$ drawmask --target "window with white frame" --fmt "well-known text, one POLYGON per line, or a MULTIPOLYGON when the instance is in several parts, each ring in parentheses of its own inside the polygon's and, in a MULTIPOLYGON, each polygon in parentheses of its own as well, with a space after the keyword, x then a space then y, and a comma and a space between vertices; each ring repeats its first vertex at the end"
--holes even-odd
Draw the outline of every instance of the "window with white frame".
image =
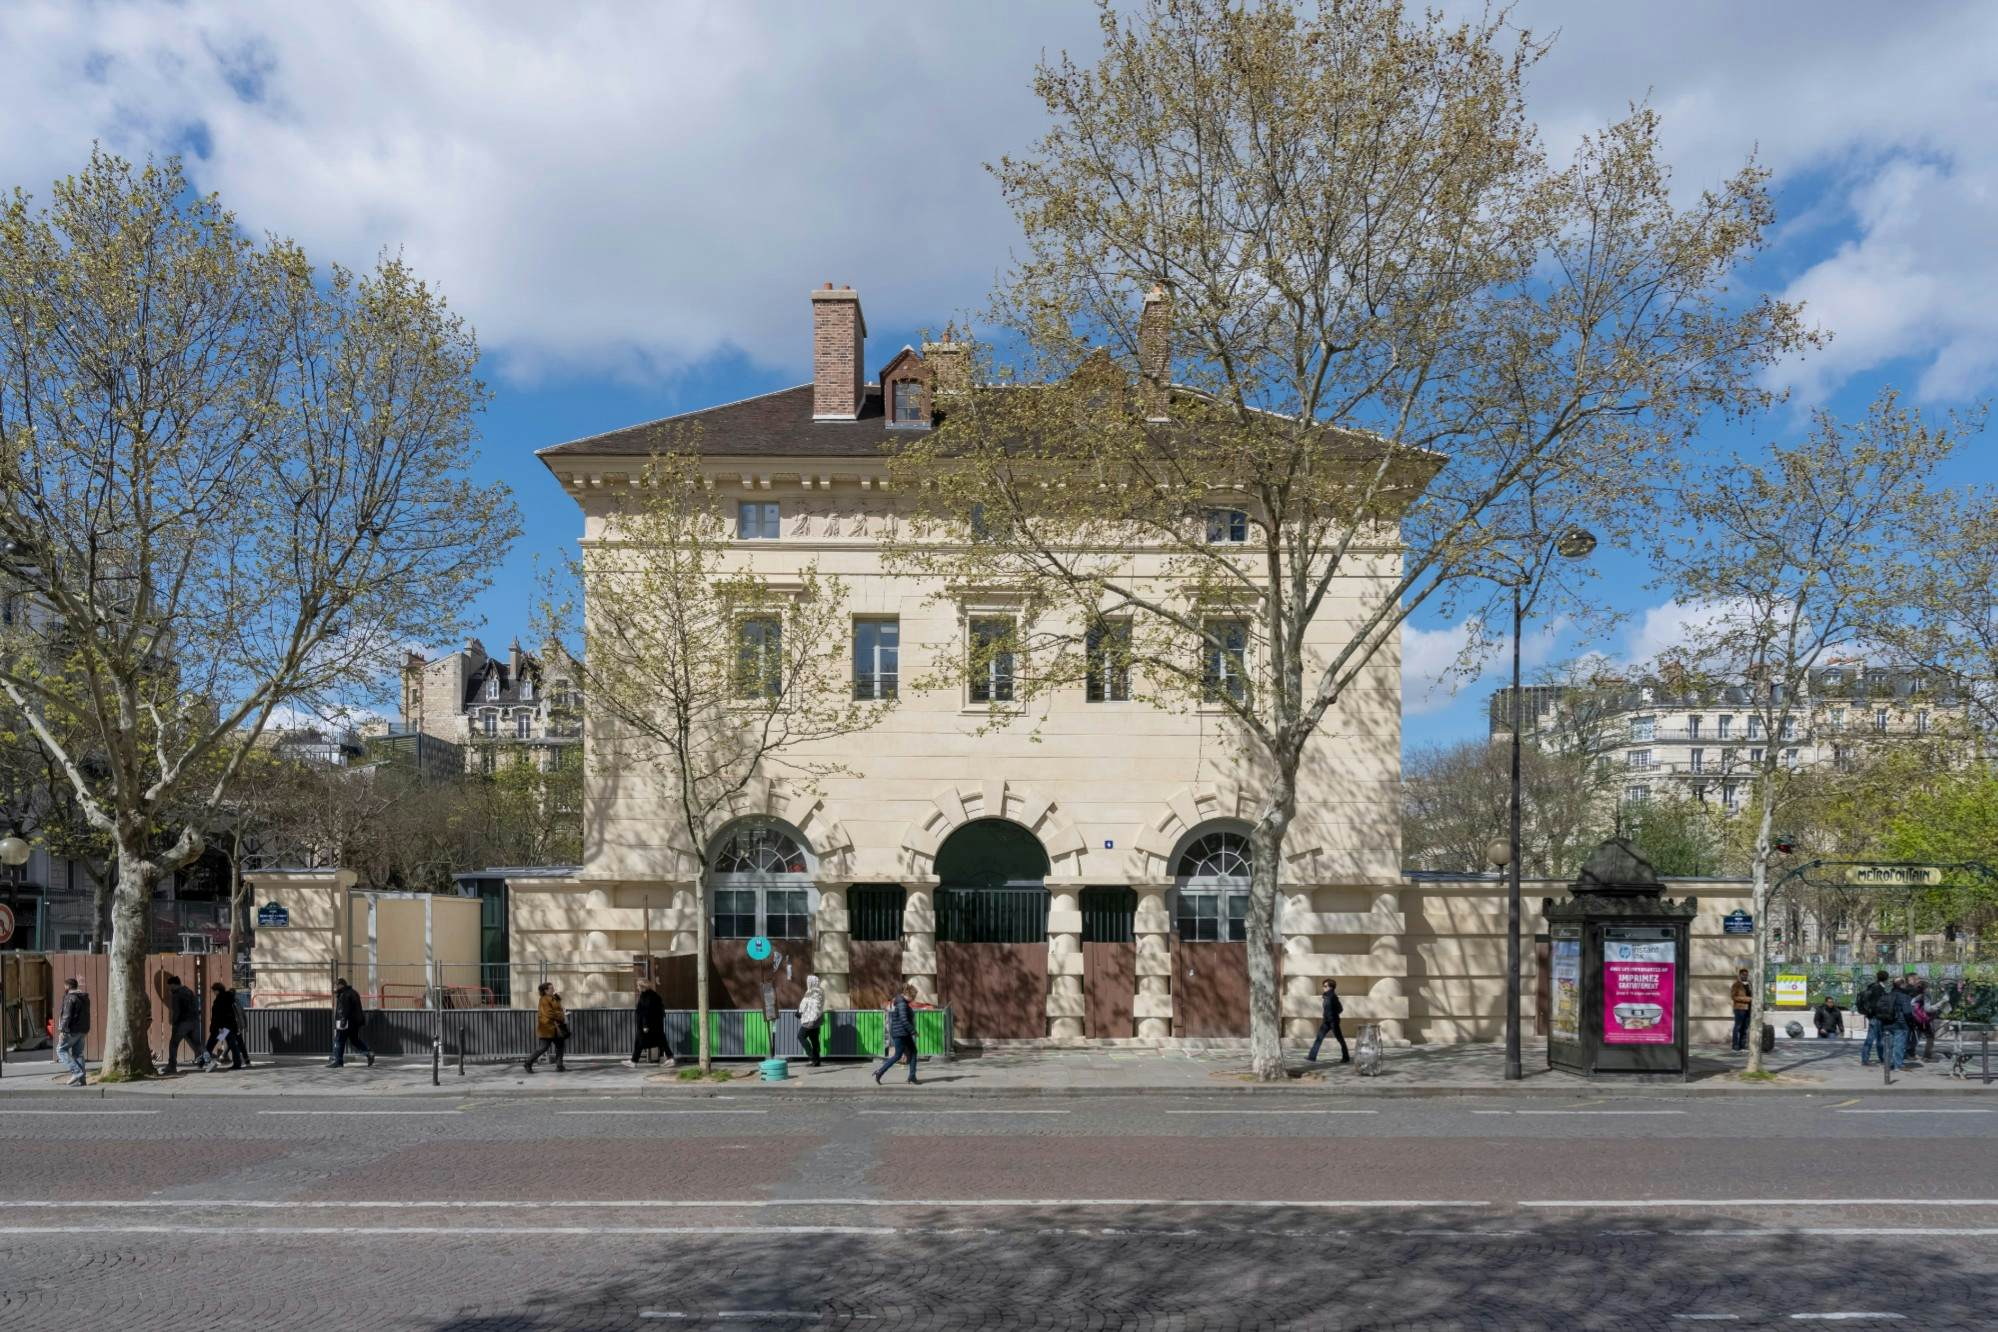
POLYGON ((1783 750, 1783 765, 1788 768, 1795 768, 1798 764, 1800 752, 1795 746, 1783 750))
POLYGON ((1246 916, 1252 859, 1247 837, 1236 831, 1216 831, 1197 838, 1182 851, 1176 864, 1175 928, 1183 942, 1239 941, 1246 939, 1246 916))
POLYGON ((735 693, 738 698, 775 698, 781 695, 784 681, 781 620, 772 615, 741 618, 737 623, 737 663, 735 693))
POLYGON ((1702 718, 1696 714, 1687 718, 1687 730, 1688 738, 1697 739, 1701 737, 1702 723, 1702 718))
POLYGON ((1248 537, 1248 519, 1244 510, 1216 507, 1205 510, 1206 540, 1214 544, 1244 544, 1248 537))
POLYGON ((485 699, 490 700, 495 700, 499 697, 500 689, 500 681, 497 671, 488 674, 485 689, 485 699))
POLYGON ((904 427, 927 425, 924 404, 924 387, 920 381, 904 379, 894 382, 892 386, 892 421, 894 425, 904 427))
POLYGON ((1780 731, 1779 738, 1783 740, 1796 739, 1796 725, 1794 716, 1786 715, 1780 719, 1780 731))
POLYGON ((1653 755, 1651 750, 1647 749, 1629 751, 1627 755, 1627 766, 1633 770, 1649 770, 1653 765, 1653 755))
POLYGON ((1246 621, 1238 619, 1212 619, 1204 622, 1202 683, 1204 700, 1217 703, 1226 698, 1240 703, 1246 698, 1248 682, 1247 675, 1248 626, 1246 621))
POLYGON ((1846 710, 1842 707, 1837 707, 1829 710, 1828 721, 1830 728, 1835 731, 1843 731, 1845 727, 1845 716, 1846 710))
POLYGON ((1689 766, 1691 772, 1698 773, 1704 771, 1704 748, 1694 748, 1689 751, 1689 766))
POLYGON ((710 863, 715 937, 733 939, 763 936, 775 939, 802 939, 810 937, 811 862, 800 843, 781 827, 762 823, 743 823, 730 830, 718 844, 710 863))
POLYGON ((1722 787, 1722 804, 1730 812, 1737 812, 1740 806, 1739 787, 1733 783, 1724 783, 1722 787))
POLYGON ((1648 785, 1637 784, 1626 787, 1626 798, 1629 803, 1640 804, 1647 802, 1650 798, 1651 790, 1648 785))
POLYGON ((1758 714, 1750 714, 1747 720, 1747 738, 1753 740, 1761 737, 1762 731, 1762 717, 1758 714))
POLYGON ((1930 713, 1926 710, 1917 710, 1915 714, 1916 731, 1924 735, 1930 731, 1930 713))
POLYGON ((1017 621, 1011 617, 977 617, 970 621, 968 643, 970 686, 970 702, 977 704, 998 704, 1014 702, 1016 679, 1017 621))
POLYGON ((1650 742, 1656 738, 1656 718, 1652 716, 1634 717, 1630 722, 1631 740, 1641 742, 1650 742))
POLYGON ((1889 728, 1889 711, 1885 709, 1876 709, 1874 716, 1874 728, 1876 732, 1886 732, 1889 728))
POLYGON ((1717 738, 1724 740, 1731 738, 1733 724, 1733 715, 1723 714, 1716 718, 1716 730, 1717 738))
POLYGON ((521 739, 530 738, 531 730, 531 713, 524 709, 516 712, 514 717, 516 738, 521 739))
POLYGON ((775 540, 781 536, 781 510, 778 502, 740 501, 738 505, 737 538, 744 540, 775 540))
POLYGON ((497 709, 487 709, 482 714, 482 727, 484 735, 488 737, 495 737, 497 733, 499 715, 497 709))
POLYGON ((899 681, 899 620, 892 617, 856 619, 854 623, 853 672, 853 697, 858 700, 883 700, 897 697, 899 681))
POLYGON ((1087 702, 1127 701, 1130 697, 1131 623, 1127 620, 1101 620, 1087 631, 1085 643, 1086 670, 1085 697, 1087 702))
POLYGON ((1759 747, 1753 747, 1748 750, 1749 760, 1751 764, 1759 764, 1762 760, 1764 752, 1763 748, 1759 747))
POLYGON ((520 683, 520 698, 524 701, 532 701, 534 694, 534 686, 531 679, 523 677, 520 683))

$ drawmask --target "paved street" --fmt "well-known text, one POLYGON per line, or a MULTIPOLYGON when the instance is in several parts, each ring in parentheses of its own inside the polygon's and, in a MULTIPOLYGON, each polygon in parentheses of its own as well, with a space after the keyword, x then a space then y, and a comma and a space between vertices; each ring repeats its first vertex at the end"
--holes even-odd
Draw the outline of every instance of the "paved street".
POLYGON ((861 1098, 574 1096, 451 1098, 11 1098, 1 1104, 0 1327, 508 1329, 688 1327, 1627 1328, 1858 1326, 1988 1329, 1998 1304, 1998 1103, 1983 1095, 1661 1096, 1381 1098, 1232 1095, 955 1100, 944 1087, 861 1098))

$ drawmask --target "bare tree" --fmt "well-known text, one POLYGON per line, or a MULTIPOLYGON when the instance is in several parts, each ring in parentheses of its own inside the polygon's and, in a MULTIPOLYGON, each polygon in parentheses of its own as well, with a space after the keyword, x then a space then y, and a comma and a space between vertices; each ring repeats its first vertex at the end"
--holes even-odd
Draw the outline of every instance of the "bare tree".
MULTIPOLYGON (((1882 614, 1881 593, 1897 583, 1894 566, 1919 557, 1907 544, 1930 478, 1958 441, 1956 430, 1926 424, 1889 391, 1878 397, 1863 420, 1847 424, 1821 411, 1809 436, 1793 447, 1773 447, 1767 460, 1737 459, 1715 466, 1686 486, 1679 497, 1691 530, 1660 542, 1653 561, 1678 602, 1700 609, 1679 662, 1684 679, 1747 683, 1744 711, 1765 741, 1739 770, 1750 787, 1753 847, 1748 860, 1754 915, 1766 924, 1754 934, 1754 965, 1760 977, 1767 960, 1771 872, 1779 858, 1777 823, 1808 779, 1798 761, 1814 670, 1830 656, 1862 648, 1882 614)), ((1756 985, 1750 1024, 1759 1033, 1765 997, 1756 985)), ((1750 1041, 1750 1071, 1761 1072, 1760 1040, 1750 1041)))
MULTIPOLYGON (((656 455, 594 542, 566 570, 568 584, 582 593, 581 650, 570 650, 587 702, 592 761, 630 771, 659 770, 692 863, 701 1069, 711 1068, 708 1013, 711 914, 704 871, 713 837, 731 817, 735 801, 755 780, 790 774, 808 784, 845 768, 825 755, 824 742, 867 729, 895 705, 894 697, 856 700, 848 675, 849 610, 844 584, 809 560, 777 584, 754 573, 730 542, 721 504, 696 454, 656 455)), ((573 633, 578 618, 572 601, 553 591, 543 601, 544 630, 552 641, 573 633)))
POLYGON ((451 631, 517 525, 506 490, 469 479, 474 414, 482 401, 472 332, 397 259, 360 276, 339 267, 318 273, 289 241, 249 242, 216 200, 193 195, 176 160, 139 169, 98 151, 81 175, 58 182, 45 212, 17 191, 0 213, 0 539, 9 543, 8 588, 46 611, 42 638, 0 659, 0 688, 56 760, 91 826, 110 836, 118 855, 104 1075, 111 1080, 147 1077, 146 906, 158 880, 200 855, 203 835, 191 811, 215 807, 276 707, 384 677, 407 642, 451 631), (78 689, 51 689, 41 668, 52 657, 72 662, 78 689), (175 826, 155 833, 181 800, 175 826))
POLYGON ((1298 772, 1326 720, 1367 680, 1413 610, 1470 595, 1495 565, 1530 561, 1532 481, 1591 477, 1601 503, 1642 499, 1643 479, 1709 409, 1747 410, 1765 403, 1758 368, 1809 341, 1793 308, 1723 290, 1772 218, 1761 171, 1748 167, 1683 210, 1673 204, 1650 113, 1642 110, 1588 138, 1569 166, 1549 166, 1524 108, 1523 80, 1546 46, 1494 16, 1457 26, 1389 0, 1327 0, 1311 10, 1276 1, 1146 0, 1127 18, 1103 4, 1101 59, 1044 63, 1034 83, 1053 125, 1032 151, 993 168, 1026 233, 1026 255, 993 302, 1014 351, 927 436, 899 451, 896 483, 919 498, 928 525, 902 553, 946 588, 1006 586, 1021 604, 1016 648, 1032 658, 1022 697, 1082 680, 1106 651, 1131 667, 1133 697, 1224 718, 1255 806, 1248 940, 1253 1070, 1280 1077, 1280 1014, 1271 946, 1284 844, 1298 816, 1298 772))

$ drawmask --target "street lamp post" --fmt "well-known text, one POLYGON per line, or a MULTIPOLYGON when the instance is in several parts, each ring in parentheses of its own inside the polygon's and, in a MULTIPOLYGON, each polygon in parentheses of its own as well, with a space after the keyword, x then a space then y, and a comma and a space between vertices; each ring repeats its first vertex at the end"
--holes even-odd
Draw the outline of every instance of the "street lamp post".
MULTIPOLYGON (((1522 799, 1521 764, 1523 713, 1520 659, 1524 608, 1522 598, 1523 578, 1512 582, 1512 664, 1508 833, 1503 849, 1496 843, 1489 849, 1493 860, 1508 871, 1507 921, 1507 985, 1505 1015, 1505 1081, 1520 1080, 1523 1076, 1521 1051, 1522 911, 1521 888, 1521 845, 1522 799)), ((1591 553, 1597 544, 1595 535, 1579 527, 1566 530, 1554 540, 1554 551, 1565 559, 1581 559, 1591 553)))

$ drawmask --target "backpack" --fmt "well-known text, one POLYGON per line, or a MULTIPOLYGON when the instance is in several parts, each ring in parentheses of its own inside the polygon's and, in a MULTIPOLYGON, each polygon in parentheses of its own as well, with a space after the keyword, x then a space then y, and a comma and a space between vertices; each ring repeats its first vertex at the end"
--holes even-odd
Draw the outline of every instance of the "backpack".
POLYGON ((1856 1006, 1861 1016, 1876 1020, 1885 1020, 1889 1016, 1880 1011, 1882 1000, 1885 996, 1886 986, 1880 982, 1874 981, 1862 992, 1856 1006))

